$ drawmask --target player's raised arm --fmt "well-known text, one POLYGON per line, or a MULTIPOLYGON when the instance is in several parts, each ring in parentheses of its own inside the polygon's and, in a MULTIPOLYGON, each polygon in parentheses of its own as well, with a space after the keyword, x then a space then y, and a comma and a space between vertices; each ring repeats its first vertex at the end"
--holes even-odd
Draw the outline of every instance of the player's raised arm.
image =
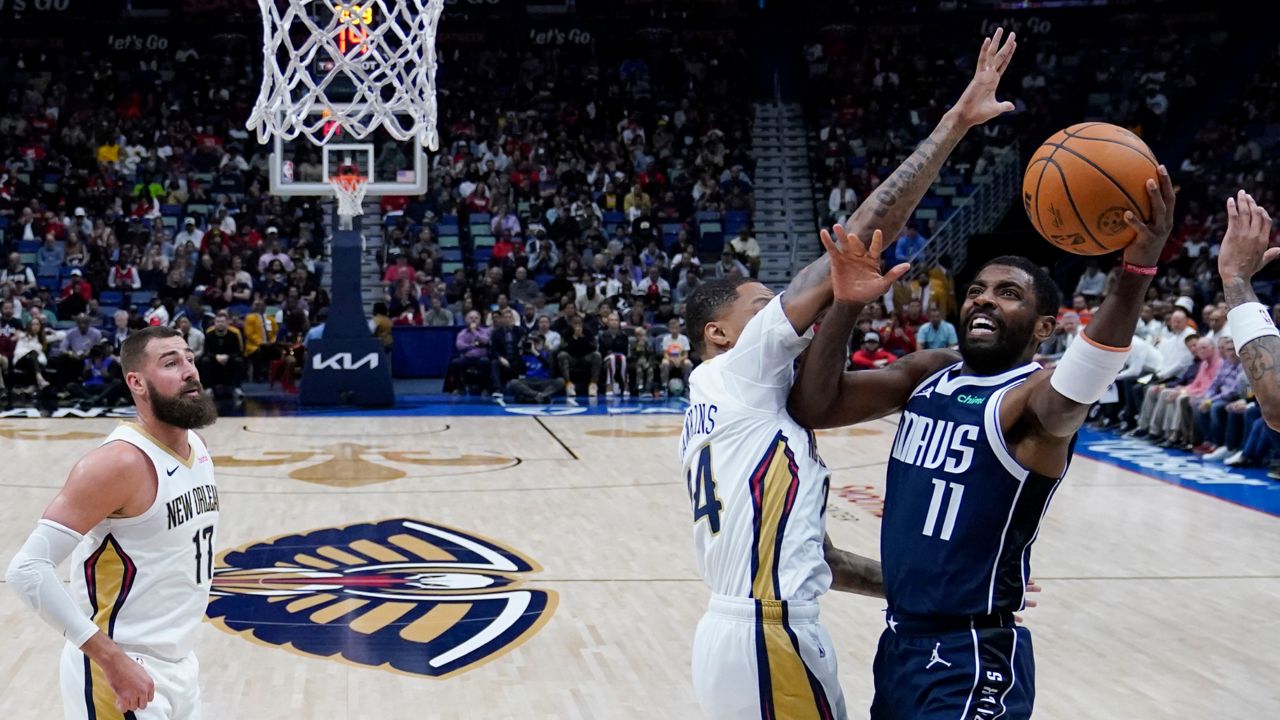
MULTIPOLYGON (((1003 28, 984 40, 973 78, 953 107, 947 111, 935 129, 895 171, 875 190, 850 218, 846 230, 862 238, 870 238, 873 231, 880 230, 891 241, 896 238, 938 173, 942 165, 968 130, 1015 108, 1011 102, 997 100, 995 94, 999 81, 1010 62, 1017 44, 1015 34, 1011 33, 1002 43, 1003 28)), ((825 255, 799 272, 788 286, 784 301, 784 311, 797 333, 804 333, 832 301, 832 290, 828 259, 825 255)))
POLYGON ((1280 431, 1280 336, 1266 306, 1260 303, 1252 288, 1252 278, 1264 266, 1280 255, 1280 248, 1269 248, 1272 221, 1266 210, 1255 202, 1251 195, 1240 190, 1236 197, 1227 200, 1228 226, 1221 245, 1218 263, 1226 300, 1230 306, 1228 321, 1232 338, 1267 425, 1280 431))
POLYGON ((1052 371, 1039 371, 1023 385, 1010 392, 1001 408, 1001 422, 1006 429, 1021 423, 1026 423, 1026 435, 1064 439, 1072 437, 1083 423, 1092 404, 1098 401, 1124 365, 1146 293, 1156 273, 1158 260, 1173 228, 1175 198, 1172 183, 1166 168, 1160 165, 1157 179, 1148 179, 1146 186, 1152 209, 1152 220, 1148 224, 1128 211, 1124 218, 1137 235, 1124 251, 1121 277, 1081 335, 1083 342, 1073 343, 1052 371))

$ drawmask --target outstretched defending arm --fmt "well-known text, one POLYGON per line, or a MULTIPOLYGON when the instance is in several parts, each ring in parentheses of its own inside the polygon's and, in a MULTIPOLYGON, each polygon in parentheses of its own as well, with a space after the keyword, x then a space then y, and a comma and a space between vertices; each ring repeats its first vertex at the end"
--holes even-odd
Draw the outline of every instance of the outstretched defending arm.
MULTIPOLYGON (((1003 28, 984 40, 974 76, 954 107, 949 110, 935 129, 895 171, 870 196, 850 218, 846 230, 860 237, 869 238, 874 230, 880 230, 893 242, 949 155, 969 129, 1014 108, 1013 103, 996 101, 995 90, 1016 49, 1016 35, 1011 33, 1002 45, 1003 28)), ((832 301, 832 291, 829 259, 824 256, 800 271, 788 286, 784 300, 785 313, 798 333, 806 332, 832 301)))
POLYGON ((1106 298, 1081 337, 1084 342, 1073 344, 1052 371, 1041 371, 1010 393, 1002 406, 1002 422, 1006 428, 1019 422, 1027 423, 1028 435, 1064 439, 1072 437, 1083 423, 1092 404, 1098 401, 1124 364, 1147 290, 1154 278, 1158 259, 1173 228, 1175 195, 1166 167, 1159 166, 1157 179, 1148 179, 1146 186, 1152 209, 1152 222, 1144 223, 1131 212, 1126 212, 1125 220, 1137 236, 1125 249, 1123 271, 1115 288, 1106 298))
POLYGON ((1266 306, 1260 303, 1252 287, 1252 277, 1264 266, 1280 255, 1280 248, 1269 248, 1272 221, 1266 210, 1255 202, 1251 195, 1240 190, 1236 197, 1227 200, 1228 226, 1222 242, 1219 257, 1219 268, 1226 300, 1231 307, 1228 320, 1232 338, 1267 425, 1280 431, 1280 336, 1266 306))
MULTIPOLYGON (((932 372, 959 359, 952 351, 927 351, 911 354, 885 369, 844 374, 848 338, 864 303, 884 293, 868 294, 856 285, 867 278, 880 281, 878 269, 858 266, 865 253, 857 238, 871 238, 873 233, 895 238, 955 147, 968 130, 1014 108, 1012 103, 996 100, 996 88, 1017 47, 1014 34, 1001 46, 1002 29, 982 45, 973 79, 933 132, 854 214, 847 228, 834 226, 835 240, 824 230, 821 235, 829 254, 805 270, 818 270, 831 276, 825 291, 831 293, 831 281, 848 286, 843 298, 837 288, 835 303, 803 361, 790 398, 790 412, 797 421, 810 428, 833 427, 856 423, 895 411, 907 393, 932 372), (831 248, 853 254, 845 279, 838 278, 831 248), (856 248, 847 242, 853 237, 856 248)), ((889 271, 887 287, 908 268, 901 265, 889 271)), ((878 265, 880 252, 873 237, 871 253, 878 265)))

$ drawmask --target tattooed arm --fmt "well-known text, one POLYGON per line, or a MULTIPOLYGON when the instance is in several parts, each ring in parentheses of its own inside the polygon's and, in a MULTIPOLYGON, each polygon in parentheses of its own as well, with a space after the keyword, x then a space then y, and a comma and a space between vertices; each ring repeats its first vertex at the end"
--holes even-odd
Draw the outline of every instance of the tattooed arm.
MULTIPOLYGON (((945 115, 937 127, 852 215, 845 230, 861 238, 871 238, 874 230, 881 230, 890 243, 896 238, 949 155, 969 129, 1013 109, 1013 103, 995 100, 995 90, 1016 49, 1016 37, 1012 32, 1002 46, 1003 29, 997 29, 993 36, 985 39, 979 55, 975 75, 955 105, 945 115)), ((829 259, 825 255, 800 271, 789 284, 784 299, 784 311, 798 333, 806 331, 833 300, 829 259)))
MULTIPOLYGON (((1257 303, 1258 299, 1252 287, 1252 278, 1262 267, 1280 255, 1280 248, 1268 248, 1272 224, 1270 214, 1241 189, 1236 197, 1227 200, 1228 226, 1222 242, 1219 257, 1219 270, 1223 282, 1225 298, 1232 309, 1246 303, 1257 303)), ((1273 429, 1280 430, 1280 337, 1267 334, 1236 348, 1266 423, 1273 429)))
POLYGON ((884 597, 883 579, 880 562, 835 547, 829 536, 824 536, 824 555, 832 573, 832 589, 847 592, 880 598, 884 597))
MULTIPOLYGON (((996 89, 1017 45, 1014 34, 1001 46, 1002 29, 984 41, 973 78, 958 100, 931 134, 852 216, 848 228, 834 227, 835 241, 825 230, 820 234, 829 252, 822 258, 822 273, 830 270, 838 285, 834 308, 810 350, 805 354, 790 396, 789 411, 805 427, 833 427, 859 422, 895 411, 920 379, 954 361, 957 355, 948 351, 929 351, 914 354, 912 362, 900 362, 882 370, 845 373, 848 338, 863 303, 869 301, 858 286, 877 280, 863 262, 868 252, 878 265, 882 245, 874 236, 882 231, 885 238, 894 239, 954 148, 969 129, 1013 109, 1013 103, 996 100, 996 89), (872 239, 868 246, 859 239, 872 239)), ((888 279, 907 269, 899 265, 885 275, 888 279)), ((830 302, 831 279, 827 280, 826 291, 830 302)))

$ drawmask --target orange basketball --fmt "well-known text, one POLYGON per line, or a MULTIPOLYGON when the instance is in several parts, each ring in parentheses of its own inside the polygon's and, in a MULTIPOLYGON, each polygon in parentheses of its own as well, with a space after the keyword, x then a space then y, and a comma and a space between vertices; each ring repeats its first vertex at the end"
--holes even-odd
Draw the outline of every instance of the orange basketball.
POLYGON ((1134 233, 1124 221, 1125 211, 1132 211, 1145 221, 1151 221, 1151 204, 1145 185, 1147 179, 1157 179, 1158 162, 1146 144, 1129 130, 1107 123, 1094 122, 1074 125, 1051 136, 1033 154, 1024 176, 1022 197, 1025 209, 1037 231, 1053 244, 1069 252, 1082 255, 1098 255, 1121 249, 1133 241, 1134 233))

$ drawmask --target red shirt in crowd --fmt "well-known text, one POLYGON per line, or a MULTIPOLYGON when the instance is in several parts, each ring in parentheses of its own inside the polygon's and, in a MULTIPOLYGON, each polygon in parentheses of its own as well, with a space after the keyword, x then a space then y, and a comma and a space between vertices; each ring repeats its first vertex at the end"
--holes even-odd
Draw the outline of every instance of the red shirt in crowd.
POLYGON ((898 358, 894 354, 882 348, 876 349, 873 353, 869 353, 864 349, 860 348, 852 354, 851 359, 852 364, 859 369, 877 369, 876 363, 883 360, 885 365, 893 363, 898 358))

